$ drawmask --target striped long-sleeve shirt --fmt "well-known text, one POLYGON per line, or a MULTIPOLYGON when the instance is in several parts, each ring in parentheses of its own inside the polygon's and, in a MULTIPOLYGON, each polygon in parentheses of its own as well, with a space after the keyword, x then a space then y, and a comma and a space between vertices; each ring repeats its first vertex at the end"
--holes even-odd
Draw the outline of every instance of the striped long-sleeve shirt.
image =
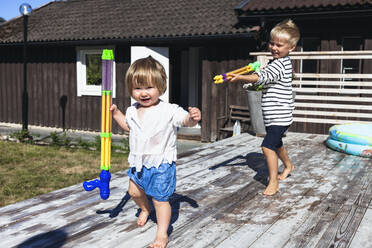
POLYGON ((292 94, 292 66, 290 58, 287 56, 282 58, 276 59, 266 66, 265 69, 258 73, 259 79, 257 83, 259 84, 263 84, 262 105, 262 109, 265 126, 277 125, 280 126, 289 126, 293 121, 294 100, 292 94))

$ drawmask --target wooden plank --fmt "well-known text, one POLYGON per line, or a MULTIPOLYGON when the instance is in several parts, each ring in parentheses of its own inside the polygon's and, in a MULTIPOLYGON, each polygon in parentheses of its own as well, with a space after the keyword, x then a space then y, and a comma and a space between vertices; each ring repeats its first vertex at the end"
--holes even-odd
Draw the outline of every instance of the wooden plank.
MULTIPOLYGON (((320 55, 318 54, 325 55, 344 55, 342 54, 351 55, 356 55, 371 54, 372 56, 372 50, 357 50, 353 51, 295 51, 290 53, 290 56, 294 56, 306 54, 304 55, 320 55)), ((265 55, 269 55, 270 57, 271 53, 269 52, 251 52, 250 55, 252 56, 265 55)))
POLYGON ((325 124, 323 123, 334 124, 338 124, 357 123, 370 123, 370 121, 356 120, 351 120, 335 119, 331 119, 321 118, 323 119, 311 118, 293 117, 294 122, 314 123, 320 123, 325 124))
MULTIPOLYGON (((0 86, 2 90, 0 92, 0 119, 2 122, 7 121, 8 116, 9 112, 7 110, 10 104, 7 104, 7 97, 6 99, 7 93, 7 88, 8 88, 6 83, 7 81, 7 76, 5 73, 1 73, 0 76, 0 86)), ((4 63, 0 63, 0 70, 4 72, 6 67, 5 67, 4 63)))
MULTIPOLYGON (((193 163, 194 160, 197 163, 201 163, 205 160, 209 160, 214 157, 225 154, 227 148, 238 145, 240 146, 245 143, 250 145, 250 142, 255 142, 255 137, 250 136, 246 134, 245 135, 237 136, 218 142, 213 143, 205 145, 202 147, 194 148, 189 152, 193 155, 179 159, 177 162, 178 167, 183 164, 186 166, 193 163)), ((14 217, 16 212, 22 213, 26 209, 28 209, 33 206, 42 203, 48 203, 52 202, 57 198, 64 198, 62 197, 70 195, 70 199, 66 199, 67 202, 73 199, 74 193, 81 193, 81 185, 75 185, 75 186, 60 190, 54 192, 53 197, 47 195, 43 195, 39 197, 33 198, 14 205, 10 208, 6 207, 0 209, 0 218, 5 215, 10 214, 14 217)), ((115 181, 117 177, 120 177, 122 173, 118 173, 120 174, 113 176, 112 180, 115 181)), ((178 172, 182 171, 181 167, 178 172)), ((110 185, 115 187, 115 184, 110 185)), ((62 205, 62 202, 58 203, 62 205)))
MULTIPOLYGON (((58 212, 63 211, 65 214, 71 211, 74 212, 76 211, 76 207, 86 204, 95 206, 95 204, 103 206, 108 202, 101 203, 98 196, 96 191, 94 194, 86 193, 91 196, 86 199, 82 200, 81 198, 74 200, 73 194, 70 192, 66 193, 71 196, 64 202, 54 202, 50 205, 44 207, 48 209, 47 213, 43 208, 41 210, 38 206, 36 209, 32 207, 30 208, 24 208, 19 212, 20 216, 17 217, 13 211, 11 215, 18 220, 16 222, 18 226, 21 220, 22 221, 27 220, 27 225, 23 224, 23 228, 30 228, 37 223, 41 223, 43 219, 44 220, 48 221, 49 216, 59 216, 58 212), (24 219, 22 220, 23 216, 32 216, 32 219, 24 219), (52 206, 57 206, 62 209, 58 209, 52 206)), ((80 221, 75 224, 70 224, 69 228, 65 228, 68 232, 69 236, 78 236, 80 232, 84 232, 84 228, 79 228, 74 225, 79 225, 80 221)), ((94 223, 98 223, 102 221, 101 218, 103 217, 97 217, 93 210, 90 217, 85 215, 85 222, 94 226, 94 223)), ((112 183, 112 198, 117 192, 117 188, 116 190, 117 183, 112 183)), ((82 197, 81 188, 76 190, 76 193, 82 197)), ((203 171, 203 173, 208 173, 208 171, 202 170, 198 167, 197 168, 198 171, 203 171)), ((221 153, 220 159, 225 159, 226 157, 221 153)), ((5 231, 10 229, 8 228, 5 229, 7 230, 2 229, 2 233, 8 233, 5 231)), ((208 159, 205 163, 210 164, 212 160, 208 159)), ((72 215, 74 220, 78 220, 77 216, 72 215)), ((50 197, 49 195, 48 199, 55 199, 55 197, 50 197)), ((53 224, 61 224, 57 222, 53 224)), ((194 175, 195 173, 189 172, 194 175)), ((84 195, 83 198, 87 198, 84 195)), ((42 229, 36 233, 42 231, 42 229)), ((133 208, 134 205, 130 206, 133 208)), ((135 221, 135 218, 132 220, 135 221)))
POLYGON ((230 119, 233 120, 239 120, 243 122, 249 122, 250 120, 250 118, 242 117, 238 116, 234 116, 230 119))
MULTIPOLYGON (((297 230, 304 230, 295 234, 306 238, 306 230, 315 225, 319 231, 319 237, 314 233, 308 237, 316 244, 327 231, 332 221, 322 217, 327 205, 332 204, 332 209, 338 210, 327 216, 330 217, 349 211, 348 206, 357 206, 352 223, 361 218, 362 209, 367 208, 371 194, 370 176, 371 167, 365 166, 370 160, 347 155, 327 149, 323 143, 327 136, 296 133, 289 133, 283 140, 296 167, 292 175, 280 184, 280 193, 273 197, 264 197, 260 194, 265 188, 263 182, 266 169, 265 160, 260 150, 261 138, 243 134, 193 149, 187 156, 180 158, 177 164, 177 190, 171 201, 172 210, 171 231, 169 247, 210 247, 240 247, 244 246, 261 247, 279 247, 297 230), (235 240, 237 246, 223 246, 230 238, 235 240), (319 230, 318 225, 325 227, 319 230), (278 239, 283 236, 284 242, 278 239), (313 221, 308 225, 308 219, 313 221), (322 222, 328 220, 327 225, 322 222)), ((111 186, 112 193, 109 200, 101 201, 97 192, 83 192, 81 185, 77 185, 22 202, 0 208, 0 246, 5 247, 23 246, 30 247, 32 243, 38 247, 120 247, 148 247, 155 237, 156 230, 155 215, 143 228, 137 228, 136 221, 137 206, 125 196, 128 179, 124 172, 113 175, 111 186)), ((291 239, 290 244, 296 244, 296 239, 291 239)))
POLYGON ((220 133, 221 131, 224 132, 233 132, 233 126, 230 127, 222 128, 219 129, 220 133))
POLYGON ((372 74, 359 74, 355 73, 351 74, 350 73, 346 74, 334 73, 296 73, 294 74, 295 78, 327 78, 346 79, 370 79, 372 78, 372 74))
POLYGON ((233 109, 244 110, 249 111, 249 108, 245 106, 234 105, 230 105, 230 108, 233 109))
MULTIPOLYGON (((80 222, 75 223, 77 224, 69 225, 69 229, 66 227, 63 229, 72 230, 68 232, 69 236, 70 237, 77 237, 79 236, 81 232, 87 231, 87 229, 81 228, 79 229, 82 229, 82 231, 76 232, 79 228, 78 227, 73 227, 79 224, 80 222), (73 230, 75 230, 75 234, 73 230)), ((91 219, 85 219, 91 224, 101 222, 102 222, 102 220, 95 218, 91 219)), ((191 178, 191 177, 186 175, 186 177, 188 177, 190 181, 188 182, 194 182, 196 177, 197 178, 198 178, 203 175, 196 175, 195 178, 191 178)), ((206 161, 207 165, 213 164, 211 160, 210 159, 206 161)), ((77 220, 78 219, 76 215, 71 215, 71 217, 75 220, 77 220)), ((220 157, 221 159, 226 160, 226 156, 223 155, 223 153, 220 157)), ((219 177, 220 176, 219 174, 221 173, 216 173, 219 171, 216 171, 214 172, 215 176, 219 177)), ((242 150, 235 151, 237 155, 239 152, 239 154, 242 153, 242 150)), ((202 173, 208 173, 208 169, 207 172, 205 169, 200 171, 204 172, 202 173)), ((241 149, 247 149, 242 144, 241 149)), ((199 166, 196 166, 197 170, 200 170, 199 166)), ((191 172, 191 175, 195 176, 195 173, 191 172)), ((254 148, 259 149, 257 144, 254 148)), ((38 217, 39 221, 40 222, 41 217, 38 217)), ((135 222, 135 218, 133 218, 133 222, 135 222)), ((187 167, 190 171, 190 169, 187 165, 186 169, 187 167)), ((204 194, 208 194, 208 190, 207 192, 204 194)), ((214 176, 212 176, 212 181, 214 176)), ((203 187, 203 188, 207 189, 208 188, 203 187)), ((195 167, 194 165, 194 169, 195 171, 195 167)), ((127 217, 126 220, 127 221, 128 221, 127 217)), ((35 216, 34 216, 35 218, 37 217, 35 216)), ((134 224, 132 223, 131 223, 132 225, 134 224)))
MULTIPOLYGON (((296 213, 292 214, 299 223, 298 227, 291 225, 293 230, 291 231, 289 240, 285 243, 285 247, 316 247, 324 234, 329 230, 330 223, 337 217, 345 206, 352 206, 355 199, 360 199, 360 192, 365 193, 365 188, 359 186, 369 179, 369 174, 364 172, 370 170, 365 167, 367 165, 368 161, 364 159, 359 159, 362 163, 355 162, 350 164, 348 163, 341 163, 335 168, 339 172, 335 175, 333 175, 333 183, 331 184, 324 179, 324 183, 314 188, 314 191, 308 197, 318 198, 312 204, 307 207, 299 209, 296 213), (335 184, 335 179, 337 180, 342 177, 342 180, 335 184)), ((358 226, 351 226, 343 224, 338 227, 349 232, 355 232, 358 226)), ((324 244, 319 247, 333 247, 332 244, 324 244)), ((350 243, 350 239, 346 239, 344 243, 350 243)), ((364 194, 364 199, 368 199, 368 196, 364 194)), ((366 206, 360 205, 362 209, 366 206)))
MULTIPOLYGON (((245 143, 249 145, 257 141, 255 137, 251 136, 244 132, 243 134, 227 138, 222 140, 207 144, 197 148, 191 149, 185 154, 188 155, 177 160, 177 165, 185 165, 195 163, 199 163, 204 160, 212 159, 216 154, 217 151, 219 155, 220 154, 230 150, 231 147, 240 146, 245 143)), ((188 167, 182 166, 181 170, 188 167)))
MULTIPOLYGON (((207 218, 198 218, 189 225, 193 227, 192 230, 188 229, 186 237, 176 237, 172 236, 172 247, 185 247, 186 244, 194 240, 198 240, 198 237, 209 237, 208 240, 203 239, 198 247, 216 247, 216 245, 230 235, 230 229, 235 227, 241 225, 241 222, 256 216, 256 211, 264 209, 272 204, 272 199, 265 198, 258 192, 262 192, 266 187, 256 180, 248 180, 245 187, 235 190, 229 194, 225 193, 226 197, 219 200, 224 203, 224 207, 214 213, 210 213, 207 218), (229 197, 233 196, 241 199, 238 201, 230 201, 229 197), (243 211, 243 214, 238 212, 243 211)), ((311 157, 314 154, 320 152, 316 149, 311 149, 309 146, 306 154, 300 161, 306 161, 307 156, 311 157)), ((256 176, 256 171, 254 170, 243 171, 253 178, 256 176)), ((300 141, 300 143, 306 143, 308 140, 300 141)), ((210 205, 214 206, 213 201, 210 205)), ((300 154, 304 154, 302 150, 300 154)), ((233 246, 225 246, 229 248, 233 246)), ((324 147, 319 148, 324 150, 324 147)))
POLYGON ((371 226, 372 220, 372 211, 371 209, 367 209, 358 229, 349 247, 352 248, 368 247, 372 247, 372 238, 371 240, 372 234, 372 230, 371 226))
MULTIPOLYGON (((336 88, 294 88, 296 92, 311 93, 328 93, 347 94, 359 94, 357 95, 364 94, 372 94, 372 90, 368 89, 354 89, 336 88)), ((326 95, 324 98, 326 99, 326 95)))
POLYGON ((356 55, 352 54, 336 55, 322 55, 318 54, 320 55, 295 55, 297 56, 289 55, 291 56, 291 60, 306 60, 304 59, 311 60, 327 60, 352 59, 356 60, 367 59, 372 59, 372 55, 370 54, 366 54, 356 55))
MULTIPOLYGON (((182 174, 181 178, 177 183, 181 186, 177 188, 177 193, 179 194, 186 191, 188 195, 192 196, 192 200, 196 201, 199 205, 199 206, 203 204, 203 202, 209 202, 211 196, 213 200, 213 195, 210 195, 209 188, 204 186, 209 182, 204 180, 218 180, 225 175, 228 179, 229 175, 228 174, 222 173, 216 170, 212 170, 212 172, 206 170, 205 166, 209 166, 214 165, 210 158, 201 163, 198 162, 196 167, 191 165, 185 164, 181 167, 185 169, 181 172, 180 170, 178 171, 179 175, 182 174)), ((115 240, 110 243, 109 247, 114 247, 112 244, 121 243, 123 247, 130 246, 133 242, 134 237, 136 242, 141 242, 137 239, 137 235, 142 236, 141 234, 145 230, 138 231, 138 229, 134 230, 129 230, 134 233, 130 237, 130 238, 120 235, 119 241, 115 240)), ((242 145, 240 148, 230 152, 233 154, 226 156, 229 157, 232 155, 235 156, 242 153, 242 151, 246 149, 246 147, 242 145)), ((149 232, 154 229, 154 223, 148 223, 146 226, 146 231, 149 232)), ((189 214, 193 216, 196 214, 192 211, 189 213, 183 213, 185 221, 190 219, 189 214)), ((221 162, 227 159, 222 153, 219 159, 221 162)), ((178 217, 177 223, 184 225, 184 222, 178 217)), ((174 225, 174 229, 178 229, 178 226, 174 225)), ((142 243, 143 247, 145 247, 146 243, 142 243)), ((172 236, 175 236, 174 232, 172 232, 172 236)), ((150 236, 154 237, 155 233, 150 236)), ((196 211, 197 214, 200 211, 196 211)), ((141 245, 136 247, 142 247, 141 245)))
MULTIPOLYGON (((372 52, 368 50, 362 50, 360 51, 309 51, 295 52, 291 52, 289 56, 290 56, 292 60, 302 60, 304 59, 319 60, 346 59, 370 59, 372 56, 372 52)), ((261 57, 265 57, 269 60, 273 59, 271 53, 263 52, 253 52, 249 55, 261 57)))
POLYGON ((295 107, 305 107, 316 108, 335 109, 341 109, 360 110, 372 110, 372 105, 357 105, 345 104, 341 104, 315 103, 311 103, 295 102, 295 107))
POLYGON ((291 56, 295 56, 304 54, 307 55, 319 55, 317 54, 326 55, 363 55, 368 54, 372 55, 372 50, 357 50, 353 51, 304 51, 298 52, 296 51, 291 53, 291 56))
POLYGON ((211 131, 212 133, 211 126, 211 112, 208 106, 211 106, 211 87, 210 87, 212 75, 211 68, 212 70, 216 67, 216 63, 211 62, 203 59, 202 64, 202 93, 203 91, 202 98, 202 108, 201 110, 203 118, 202 119, 202 127, 201 131, 202 141, 210 141, 211 139, 211 131))
POLYGON ((341 117, 346 117, 365 118, 371 118, 372 120, 372 113, 366 113, 348 112, 337 112, 319 111, 301 110, 299 110, 295 109, 293 113, 293 114, 306 115, 324 116, 341 117))
MULTIPOLYGON (((347 96, 324 96, 310 95, 306 95, 296 94, 295 100, 307 100, 320 101, 324 101, 325 99, 328 101, 340 101, 359 102, 368 102, 368 103, 372 102, 372 97, 365 97, 347 96)), ((295 92, 297 88, 294 88, 294 90, 295 92)))
POLYGON ((294 85, 318 85, 325 86, 323 85, 342 86, 354 86, 371 87, 372 85, 372 81, 331 81, 327 81, 321 80, 323 81, 313 80, 293 80, 292 83, 294 85))
POLYGON ((232 109, 231 111, 231 115, 234 116, 249 116, 249 109, 245 111, 232 109))
MULTIPOLYGON (((255 213, 253 218, 241 227, 236 234, 231 236, 217 247, 240 247, 239 245, 243 243, 250 247, 272 247, 273 243, 276 247, 302 247, 305 245, 297 240, 293 246, 286 241, 291 238, 298 227, 302 227, 309 219, 309 215, 317 217, 318 213, 313 215, 314 210, 318 209, 317 205, 321 198, 328 195, 329 190, 336 188, 338 192, 340 188, 344 188, 343 191, 347 191, 350 188, 345 188, 343 182, 354 181, 360 178, 360 173, 352 173, 352 171, 363 171, 365 164, 360 164, 356 161, 350 158, 339 167, 333 168, 331 163, 321 163, 322 155, 319 160, 316 160, 306 166, 300 175, 296 175, 295 179, 288 180, 284 183, 289 185, 292 191, 297 189, 294 193, 290 192, 284 199, 280 199, 286 204, 274 202, 280 205, 274 209, 271 207, 267 213, 263 212, 255 213), (309 174, 320 161, 321 167, 316 171, 317 178, 309 174), (294 194, 299 197, 297 199, 293 198, 293 205, 288 205, 288 196, 294 194), (348 178, 343 177, 340 183, 338 175, 341 171, 343 175, 349 173, 348 178), (296 184, 301 185, 306 185, 305 188, 301 187, 292 187, 296 184), (304 190, 302 193, 297 190, 304 190), (266 242, 270 239, 270 243, 266 242)), ((298 237, 307 237, 304 233, 300 233, 298 237)), ((364 179, 368 178, 368 175, 364 175, 364 179)), ((359 185, 356 181, 353 185, 359 185)), ((345 201, 348 198, 344 197, 345 201)))
POLYGON ((23 116, 22 118, 23 111, 23 83, 24 73, 23 69, 22 64, 5 64, 5 71, 14 71, 14 81, 10 84, 11 76, 7 80, 8 83, 5 88, 6 94, 6 102, 5 106, 7 107, 6 112, 8 115, 8 122, 13 123, 23 123, 23 116), (12 106, 16 107, 13 110, 12 106))
MULTIPOLYGON (((321 238, 315 247, 339 247, 346 244, 350 243, 363 217, 366 210, 365 205, 370 202, 371 198, 366 198, 365 192, 361 191, 356 198, 352 197, 349 198, 348 194, 341 196, 348 201, 352 201, 348 204, 344 204, 341 210, 336 214, 332 221, 328 222, 330 224, 326 231, 321 238)), ((371 173, 368 173, 367 176, 369 176, 367 179, 367 185, 370 184, 370 179, 371 173)), ((360 182, 359 178, 355 178, 355 181, 360 182)), ((364 177, 361 179, 365 179, 364 177)))
MULTIPOLYGON (((178 171, 182 177, 193 177, 198 176, 198 173, 215 166, 237 156, 238 156, 246 151, 253 150, 260 150, 260 146, 262 139, 258 139, 254 138, 250 142, 244 141, 238 143, 233 146, 223 146, 219 148, 219 152, 215 152, 209 153, 204 156, 204 155, 197 159, 191 160, 187 162, 182 164, 182 166, 178 171), (234 149, 230 148, 234 147, 234 149)), ((238 135, 233 137, 239 137, 238 135)))
MULTIPOLYGON (((218 247, 222 248, 227 247, 239 247, 243 243, 248 247, 274 247, 282 247, 279 240, 273 237, 278 236, 269 230, 273 224, 281 220, 283 215, 289 211, 293 216, 292 207, 303 198, 303 194, 310 191, 314 186, 314 182, 323 183, 318 180, 309 180, 309 173, 314 167, 314 165, 321 165, 322 170, 317 171, 317 176, 325 175, 333 168, 334 164, 333 159, 339 160, 339 154, 332 154, 336 156, 329 161, 323 159, 327 155, 326 151, 321 146, 317 146, 315 150, 312 145, 313 150, 309 151, 305 150, 300 153, 306 157, 292 159, 296 167, 302 169, 293 177, 289 177, 280 188, 280 194, 269 199, 267 197, 259 198, 254 203, 244 208, 245 210, 252 209, 246 217, 243 216, 244 224, 239 227, 225 240, 218 247), (264 235, 271 236, 265 242, 257 241, 264 235), (309 157, 312 160, 309 164, 309 157), (315 159, 314 154, 317 154, 315 159)), ((286 231, 280 232, 278 234, 284 235, 284 242, 287 234, 286 231)), ((285 230, 292 226, 286 227, 280 226, 285 230)), ((291 149, 296 149, 292 145, 291 149)), ((290 155, 292 150, 288 150, 290 155)), ((300 208, 295 208, 297 212, 300 208)))
POLYGON ((35 82, 34 82, 37 87, 33 87, 36 92, 34 93, 34 97, 36 96, 34 103, 36 108, 37 121, 36 124, 41 126, 45 126, 45 120, 43 119, 45 112, 44 114, 45 109, 44 108, 45 106, 43 105, 45 100, 44 98, 49 97, 47 92, 45 92, 45 88, 43 86, 43 65, 42 63, 38 63, 35 69, 35 73, 34 74, 36 78, 35 77, 35 82))

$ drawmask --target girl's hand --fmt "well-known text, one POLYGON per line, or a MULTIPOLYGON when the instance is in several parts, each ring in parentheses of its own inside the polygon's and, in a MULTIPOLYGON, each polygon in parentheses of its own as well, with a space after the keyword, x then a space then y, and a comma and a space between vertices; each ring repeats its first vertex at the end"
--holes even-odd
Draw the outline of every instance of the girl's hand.
POLYGON ((118 123, 120 127, 124 129, 124 130, 129 132, 129 127, 126 122, 125 117, 125 116, 118 108, 116 104, 112 104, 112 105, 109 110, 112 112, 112 116, 114 120, 118 123))
POLYGON ((118 108, 116 104, 113 104, 110 108, 109 110, 113 113, 118 110, 118 108))
POLYGON ((201 113, 199 109, 195 107, 189 107, 188 109, 189 113, 189 117, 192 121, 196 122, 199 122, 201 119, 201 113))

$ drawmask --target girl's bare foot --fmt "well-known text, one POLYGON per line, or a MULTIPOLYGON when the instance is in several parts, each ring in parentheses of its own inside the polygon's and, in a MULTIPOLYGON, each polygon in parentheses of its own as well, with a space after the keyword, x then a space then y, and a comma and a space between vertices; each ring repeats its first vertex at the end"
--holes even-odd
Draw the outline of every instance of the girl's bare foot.
POLYGON ((150 212, 145 210, 141 210, 141 211, 138 217, 137 222, 138 226, 144 226, 146 223, 150 214, 150 212))
POLYGON ((157 235, 155 240, 152 244, 151 243, 149 247, 152 248, 165 248, 167 245, 168 241, 168 237, 167 235, 163 236, 157 235))
POLYGON ((269 183, 269 184, 263 193, 263 195, 271 196, 276 194, 278 191, 279 190, 278 183, 269 183))
POLYGON ((278 174, 278 179, 281 180, 283 180, 287 178, 291 171, 292 172, 294 168, 294 167, 295 166, 291 165, 292 166, 287 168, 287 166, 279 176, 278 174))

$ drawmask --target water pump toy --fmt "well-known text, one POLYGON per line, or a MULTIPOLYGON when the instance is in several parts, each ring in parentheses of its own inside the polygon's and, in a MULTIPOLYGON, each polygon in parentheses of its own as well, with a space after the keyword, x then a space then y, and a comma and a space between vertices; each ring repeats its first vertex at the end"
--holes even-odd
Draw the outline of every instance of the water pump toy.
POLYGON ((101 162, 100 164, 101 172, 99 176, 100 179, 97 179, 83 183, 83 186, 86 191, 91 191, 98 187, 100 191, 101 199, 105 200, 109 198, 110 193, 109 182, 110 184, 111 175, 109 171, 110 167, 111 153, 111 138, 112 134, 111 130, 112 124, 112 114, 110 110, 112 103, 113 74, 113 64, 114 58, 113 51, 108 49, 104 49, 102 55, 102 102, 101 131, 100 135, 101 139, 101 162))

